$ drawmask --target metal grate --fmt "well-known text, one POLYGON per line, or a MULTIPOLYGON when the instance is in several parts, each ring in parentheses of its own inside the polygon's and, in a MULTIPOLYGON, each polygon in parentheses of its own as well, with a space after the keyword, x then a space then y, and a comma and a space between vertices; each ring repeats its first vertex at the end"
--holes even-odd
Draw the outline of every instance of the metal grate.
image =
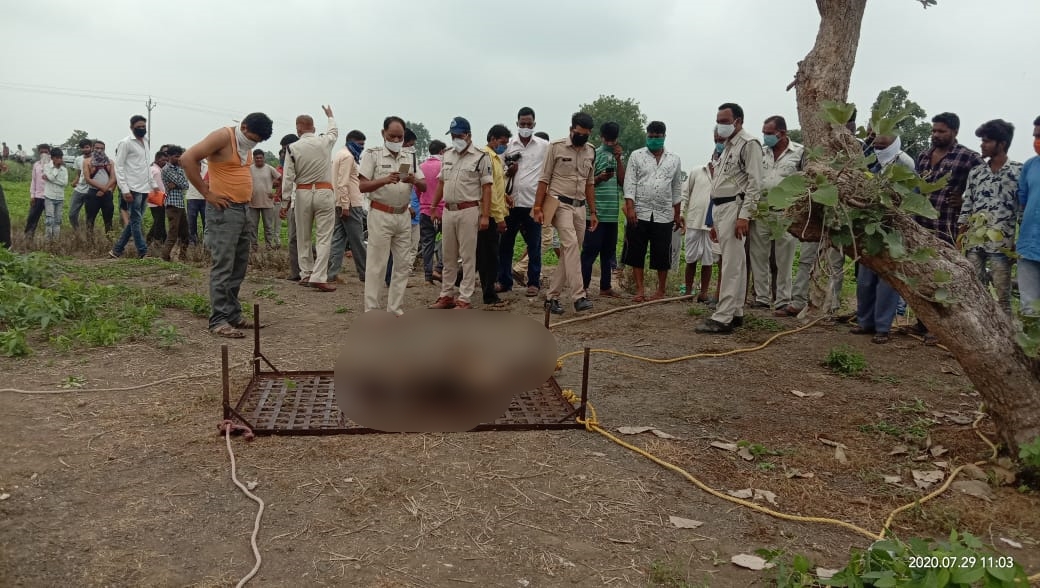
MULTIPOLYGON (((255 434, 320 435, 380 432, 359 425, 344 416, 335 401, 333 372, 258 372, 252 378, 243 395, 228 416, 250 427, 255 434)), ((539 388, 516 395, 504 415, 492 422, 479 425, 473 430, 514 430, 583 428, 574 420, 578 410, 564 399, 558 383, 552 377, 539 388)))

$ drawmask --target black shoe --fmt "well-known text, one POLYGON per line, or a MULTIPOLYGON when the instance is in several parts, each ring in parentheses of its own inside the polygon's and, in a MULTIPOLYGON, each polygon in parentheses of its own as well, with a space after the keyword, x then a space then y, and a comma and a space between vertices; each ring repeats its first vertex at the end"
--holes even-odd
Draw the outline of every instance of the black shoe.
POLYGON ((733 325, 719 322, 709 318, 695 327, 695 332, 700 333, 707 333, 718 334, 731 333, 733 330, 733 325))
POLYGON ((558 300, 546 300, 545 307, 549 309, 550 313, 560 315, 566 313, 562 306, 558 300))
POLYGON ((735 328, 742 327, 744 323, 744 316, 734 316, 730 323, 729 327, 735 328))
POLYGON ((594 305, 586 298, 582 298, 574 302, 575 311, 579 312, 592 309, 594 305))

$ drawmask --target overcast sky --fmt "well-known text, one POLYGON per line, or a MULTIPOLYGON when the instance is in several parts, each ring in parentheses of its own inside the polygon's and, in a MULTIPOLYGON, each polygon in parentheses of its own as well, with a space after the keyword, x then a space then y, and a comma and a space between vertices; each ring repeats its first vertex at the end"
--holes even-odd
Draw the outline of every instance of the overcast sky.
MULTIPOLYGON (((144 113, 146 96, 154 96, 152 146, 168 143, 190 146, 210 131, 252 111, 264 111, 275 120, 274 136, 261 146, 275 152, 281 135, 292 132, 296 114, 311 113, 323 129, 320 104, 331 103, 343 134, 358 127, 377 145, 382 118, 391 113, 426 124, 434 138, 443 136, 453 115, 468 117, 479 145, 491 124, 506 123, 515 131, 516 111, 524 105, 535 108, 539 128, 555 139, 565 134, 575 107, 605 93, 638 100, 646 116, 668 124, 667 147, 680 155, 686 169, 707 159, 717 105, 731 100, 744 106, 749 130, 757 134, 765 117, 780 113, 798 127, 794 92, 784 90, 815 38, 818 22, 813 0, 599 0, 591 1, 531 0, 497 3, 456 0, 398 2, 325 0, 290 2, 108 0, 93 4, 67 0, 5 3, 0 29, 5 57, 0 83, 0 138, 10 146, 63 141, 77 128, 112 144, 128 134, 130 114, 144 113)), ((974 128, 990 118, 1005 118, 1017 127, 1011 157, 1023 161, 1032 155, 1032 122, 1040 113, 1040 73, 1033 65, 1040 8, 1038 0, 944 1, 925 11, 916 0, 872 0, 867 8, 850 94, 864 116, 880 89, 902 84, 930 115, 952 110, 962 117, 961 141, 977 151, 974 128)))

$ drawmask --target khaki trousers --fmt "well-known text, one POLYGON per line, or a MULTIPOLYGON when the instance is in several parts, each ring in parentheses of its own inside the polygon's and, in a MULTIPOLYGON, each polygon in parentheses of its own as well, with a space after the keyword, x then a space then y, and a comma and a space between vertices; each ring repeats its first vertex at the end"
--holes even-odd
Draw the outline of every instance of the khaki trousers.
POLYGON ((409 275, 410 266, 405 260, 409 259, 411 239, 411 219, 407 213, 395 214, 388 213, 372 208, 368 214, 368 238, 365 273, 365 311, 382 310, 381 299, 386 291, 387 301, 386 310, 396 315, 404 314, 402 308, 409 275), (389 289, 385 284, 386 271, 391 253, 398 262, 394 263, 389 289))
POLYGON ((297 191, 294 200, 297 246, 301 280, 322 283, 327 282, 327 276, 332 238, 336 223, 335 212, 335 196, 332 190, 323 189, 317 190, 297 191), (312 225, 315 233, 315 256, 312 257, 311 239, 312 225))
POLYGON ((795 237, 786 232, 781 239, 773 241, 771 229, 767 221, 751 221, 749 231, 751 271, 756 302, 783 309, 792 303, 793 273, 794 259, 798 241, 795 237), (771 249, 775 249, 775 257, 777 269, 776 284, 776 300, 772 301, 772 280, 770 266, 771 249))
POLYGON ((711 319, 724 324, 729 324, 735 316, 743 316, 743 306, 747 291, 747 269, 744 244, 745 239, 738 239, 735 234, 735 225, 740 213, 741 201, 738 200, 713 207, 714 224, 721 249, 721 273, 722 277, 718 305, 711 319))
POLYGON ((476 206, 455 212, 444 208, 442 220, 442 235, 443 261, 441 297, 458 298, 458 300, 469 303, 474 293, 477 275, 476 262, 477 237, 479 230, 480 207, 476 206), (462 281, 457 291, 455 285, 460 268, 459 260, 461 256, 462 281))
POLYGON ((552 224, 559 234, 561 249, 561 258, 551 281, 547 296, 547 300, 558 300, 565 288, 571 292, 572 301, 576 301, 587 296, 582 277, 580 256, 586 230, 586 210, 584 206, 576 207, 561 202, 553 217, 552 224))

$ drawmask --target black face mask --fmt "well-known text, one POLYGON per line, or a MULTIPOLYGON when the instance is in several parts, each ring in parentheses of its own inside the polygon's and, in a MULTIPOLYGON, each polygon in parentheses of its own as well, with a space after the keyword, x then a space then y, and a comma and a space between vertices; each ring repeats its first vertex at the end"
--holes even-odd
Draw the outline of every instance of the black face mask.
POLYGON ((144 128, 138 128, 136 127, 132 129, 132 131, 135 137, 142 138, 146 135, 148 129, 144 128))
POLYGON ((589 138, 589 134, 584 134, 574 133, 571 138, 573 145, 579 147, 584 146, 587 142, 589 138))

